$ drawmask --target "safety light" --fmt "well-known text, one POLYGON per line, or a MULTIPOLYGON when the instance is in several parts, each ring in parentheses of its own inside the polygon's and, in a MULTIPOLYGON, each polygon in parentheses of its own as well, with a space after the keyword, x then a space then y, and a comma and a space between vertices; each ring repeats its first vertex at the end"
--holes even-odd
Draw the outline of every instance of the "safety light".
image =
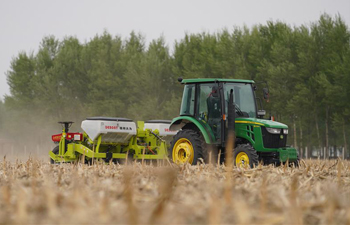
POLYGON ((55 134, 57 135, 52 135, 52 141, 55 142, 59 142, 61 139, 62 134, 55 134))

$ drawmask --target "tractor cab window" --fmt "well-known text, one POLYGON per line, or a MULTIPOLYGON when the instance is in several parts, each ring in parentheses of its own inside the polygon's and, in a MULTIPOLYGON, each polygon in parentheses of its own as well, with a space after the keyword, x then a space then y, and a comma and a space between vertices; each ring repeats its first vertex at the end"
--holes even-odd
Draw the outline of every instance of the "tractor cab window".
POLYGON ((216 139, 219 139, 221 135, 221 121, 222 117, 221 112, 221 101, 219 89, 217 84, 210 83, 210 84, 203 83, 199 85, 197 104, 197 114, 196 116, 198 120, 209 125, 216 139))
POLYGON ((229 100, 230 90, 233 89, 234 99, 234 103, 236 107, 236 117, 250 117, 255 118, 256 116, 256 108, 254 95, 253 90, 251 84, 245 83, 227 83, 224 85, 225 107, 225 112, 227 115, 228 102, 229 100))
POLYGON ((193 84, 186 84, 184 90, 183 95, 180 112, 180 115, 194 115, 194 110, 195 92, 195 85, 193 84))

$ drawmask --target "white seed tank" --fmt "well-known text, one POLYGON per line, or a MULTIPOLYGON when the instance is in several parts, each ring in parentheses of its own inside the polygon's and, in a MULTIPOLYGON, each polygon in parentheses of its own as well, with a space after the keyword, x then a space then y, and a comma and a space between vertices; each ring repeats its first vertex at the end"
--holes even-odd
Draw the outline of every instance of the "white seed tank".
POLYGON ((90 117, 83 121, 82 122, 81 127, 86 133, 93 141, 101 134, 101 142, 118 143, 127 144, 132 136, 136 135, 137 131, 135 122, 130 119, 123 118, 105 117, 90 117))
POLYGON ((144 129, 149 129, 153 130, 158 129, 159 133, 159 136, 164 140, 169 143, 172 139, 175 134, 176 136, 177 131, 172 131, 169 129, 171 122, 170 120, 148 120, 150 121, 145 121, 144 125, 144 129))

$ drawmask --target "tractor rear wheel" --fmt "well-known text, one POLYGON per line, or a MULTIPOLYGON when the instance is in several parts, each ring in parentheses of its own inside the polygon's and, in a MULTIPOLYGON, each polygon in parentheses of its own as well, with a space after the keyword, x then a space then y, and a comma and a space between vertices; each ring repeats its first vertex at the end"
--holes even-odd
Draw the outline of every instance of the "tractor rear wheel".
MULTIPOLYGON (((59 153, 59 146, 58 145, 51 151, 56 155, 60 154, 59 153)), ((55 162, 51 157, 50 160, 51 164, 55 164, 55 162)))
POLYGON ((234 164, 238 167, 248 167, 253 168, 253 167, 258 165, 258 157, 257 153, 253 147, 251 145, 247 144, 243 144, 239 145, 235 148, 233 156, 234 156, 234 164))
POLYGON ((198 159, 202 158, 205 162, 207 158, 206 144, 201 134, 194 130, 188 129, 180 130, 173 138, 171 142, 170 153, 170 157, 175 164, 181 164, 188 163, 192 165, 196 165, 200 160, 198 159))

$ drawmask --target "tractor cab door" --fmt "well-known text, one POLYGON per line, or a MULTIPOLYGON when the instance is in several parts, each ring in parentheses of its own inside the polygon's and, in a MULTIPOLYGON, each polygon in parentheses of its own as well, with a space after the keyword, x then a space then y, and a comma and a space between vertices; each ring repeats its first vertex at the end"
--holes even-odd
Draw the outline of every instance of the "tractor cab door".
POLYGON ((221 137, 222 115, 221 92, 220 88, 218 83, 203 83, 198 85, 197 96, 197 101, 196 119, 204 124, 208 125, 209 132, 213 132, 212 133, 215 139, 212 143, 221 143, 221 137))

